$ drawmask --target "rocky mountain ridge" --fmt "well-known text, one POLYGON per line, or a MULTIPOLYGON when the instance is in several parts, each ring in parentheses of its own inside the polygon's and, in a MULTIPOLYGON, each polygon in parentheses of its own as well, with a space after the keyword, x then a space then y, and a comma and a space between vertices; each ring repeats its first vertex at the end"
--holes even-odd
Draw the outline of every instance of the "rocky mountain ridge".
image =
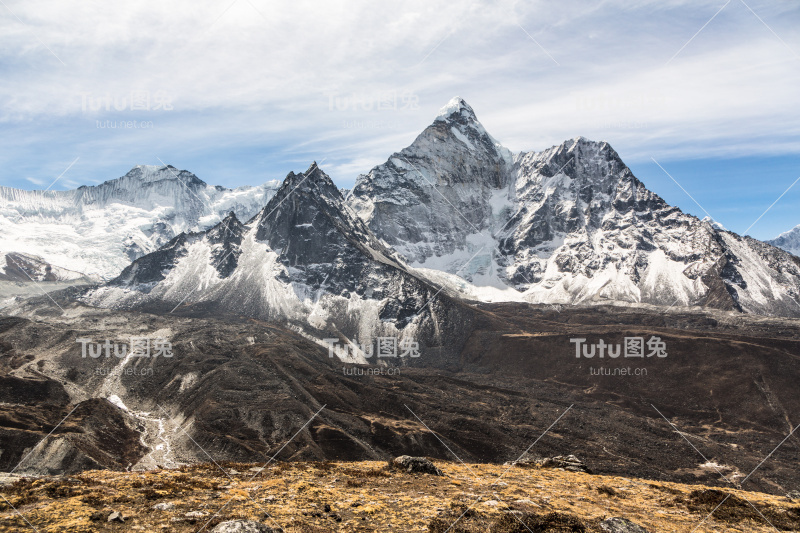
MULTIPOLYGON (((179 235, 158 251, 136 260, 109 284, 92 290, 82 300, 101 307, 201 314, 213 309, 214 316, 221 314, 251 317, 288 324, 318 339, 342 337, 355 344, 380 337, 395 337, 400 344, 422 342, 427 346, 452 348, 459 343, 452 338, 464 321, 463 308, 452 304, 438 289, 410 270, 393 250, 380 241, 346 205, 338 189, 324 172, 314 164, 304 173, 290 173, 274 196, 260 212, 243 224, 233 213, 206 232, 179 235)), ((370 353, 355 347, 350 356, 353 361, 365 362, 370 353)))
POLYGON ((608 143, 575 138, 543 151, 511 155, 487 134, 467 103, 456 97, 412 144, 365 175, 359 176, 348 202, 375 234, 397 249, 411 265, 425 272, 430 278, 471 299, 483 301, 521 301, 556 304, 614 301, 673 306, 709 306, 761 314, 800 316, 800 259, 782 250, 700 220, 667 203, 638 180, 608 143))
POLYGON ((100 279, 111 279, 133 260, 156 250, 180 233, 204 230, 220 221, 228 212, 233 211, 243 218, 249 218, 263 206, 275 192, 277 184, 272 181, 257 187, 245 186, 234 189, 208 185, 190 172, 169 166, 137 165, 123 176, 94 186, 85 186, 65 191, 29 191, 0 186, 0 250, 7 253, 25 253, 39 256, 49 264, 100 279))
MULTIPOLYGON (((287 208, 276 203, 277 213, 265 213, 263 207, 276 193, 278 185, 230 190, 208 186, 192 174, 169 167, 136 167, 124 177, 95 187, 55 194, 2 190, 9 203, 5 211, 27 219, 9 234, 20 241, 41 239, 41 231, 29 231, 35 217, 51 217, 79 228, 70 237, 51 235, 34 246, 52 247, 56 265, 75 264, 74 271, 124 272, 120 279, 128 279, 133 268, 140 274, 127 284, 130 291, 136 285, 146 297, 125 296, 124 301, 152 301, 161 294, 164 305, 193 301, 190 286, 201 287, 208 282, 198 276, 212 272, 198 263, 182 274, 179 285, 168 289, 161 273, 199 239, 207 241, 209 263, 222 279, 235 274, 269 290, 247 292, 242 312, 253 316, 298 319, 311 308, 285 302, 318 300, 358 294, 359 304, 381 299, 379 287, 364 279, 323 283, 329 265, 342 275, 367 276, 359 264, 366 255, 379 263, 390 256, 406 278, 424 280, 427 286, 474 301, 522 301, 560 305, 613 302, 675 306, 707 306, 765 315, 800 316, 800 259, 776 247, 728 231, 712 221, 702 221, 671 206, 637 179, 609 144, 578 137, 539 152, 511 153, 488 133, 464 99, 454 97, 412 144, 359 178, 345 199, 332 183, 308 193, 319 195, 313 213, 327 213, 322 227, 301 212, 279 221, 272 220, 247 240, 243 232, 259 223, 249 219, 257 213, 276 217, 287 208), (248 275, 237 265, 244 247, 253 252, 256 240, 281 256, 278 267, 269 256, 253 259, 248 275), (338 235, 337 245, 345 243, 356 255, 335 253, 325 239, 338 235), (156 254, 135 266, 126 264, 151 252, 156 254), (203 232, 216 224, 217 237, 203 232), (126 205, 116 219, 108 213, 126 205), (290 257, 298 245, 305 253, 290 257)), ((294 206, 298 199, 285 199, 309 176, 308 172, 287 176, 280 201, 294 206)), ((52 231, 54 225, 43 222, 40 230, 52 231)), ((0 241, 0 248, 19 246, 0 241)), ((363 324, 349 329, 371 329, 363 324)))

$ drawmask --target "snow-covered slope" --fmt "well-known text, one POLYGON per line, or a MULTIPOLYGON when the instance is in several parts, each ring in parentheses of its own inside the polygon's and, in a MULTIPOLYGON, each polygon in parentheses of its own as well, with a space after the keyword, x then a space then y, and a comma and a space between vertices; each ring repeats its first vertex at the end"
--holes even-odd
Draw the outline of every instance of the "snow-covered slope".
POLYGON ((780 248, 796 256, 800 256, 800 224, 792 229, 781 234, 774 239, 767 241, 767 243, 780 248))
POLYGON ((68 270, 49 264, 40 257, 22 253, 8 253, 0 252, 0 281, 26 282, 59 281, 71 281, 78 280, 84 277, 81 273, 68 270))
POLYGON ((255 217, 243 224, 232 213, 207 232, 181 234, 159 250, 135 261, 110 283, 92 291, 86 297, 87 302, 104 307, 191 311, 211 309, 217 314, 233 314, 289 323, 318 339, 342 335, 349 339, 374 339, 381 336, 425 340, 427 344, 441 345, 447 332, 431 319, 432 312, 456 326, 458 307, 448 308, 448 299, 435 288, 409 272, 393 251, 375 237, 361 220, 347 208, 339 191, 327 175, 314 164, 303 174, 289 174, 273 198, 255 217))
POLYGON ((249 218, 261 208, 274 193, 279 183, 272 182, 256 187, 249 186, 230 189, 208 185, 189 172, 178 170, 170 166, 136 166, 124 176, 95 186, 84 186, 70 191, 30 191, 0 187, 0 251, 33 254, 41 257, 43 261, 72 271, 103 278, 114 277, 133 260, 160 247, 181 232, 203 230, 219 222, 228 212, 233 211, 243 218, 249 218))
POLYGON ((661 305, 706 305, 757 313, 800 316, 800 260, 779 249, 732 233, 712 222, 700 220, 670 205, 643 185, 607 143, 575 138, 541 152, 519 153, 512 157, 485 130, 464 100, 453 99, 413 144, 357 180, 349 202, 377 236, 396 248, 421 273, 474 299, 499 301, 512 300, 569 304, 600 301, 640 302, 661 305))

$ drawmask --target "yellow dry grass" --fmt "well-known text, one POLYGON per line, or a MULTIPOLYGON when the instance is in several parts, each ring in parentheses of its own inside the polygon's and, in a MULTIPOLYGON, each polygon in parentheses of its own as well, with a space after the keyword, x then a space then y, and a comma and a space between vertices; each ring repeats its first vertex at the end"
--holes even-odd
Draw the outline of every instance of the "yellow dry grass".
MULTIPOLYGON (((257 475, 250 469, 259 465, 223 463, 225 473, 213 464, 187 466, 180 469, 139 472, 90 471, 64 479, 26 479, 0 489, 8 503, 0 498, 0 532, 83 533, 109 531, 173 532, 210 531, 218 522, 239 518, 256 520, 288 532, 427 532, 433 518, 449 523, 468 507, 473 507, 453 530, 476 531, 485 529, 469 529, 470 516, 476 515, 490 521, 510 512, 546 514, 555 511, 595 524, 604 517, 624 517, 655 532, 706 532, 737 531, 750 533, 776 531, 764 518, 725 516, 724 508, 701 524, 709 510, 692 506, 692 494, 707 487, 544 469, 482 464, 466 465, 436 461, 445 473, 445 477, 389 472, 382 462, 283 463, 270 466, 257 475), (107 522, 107 515, 116 510, 126 518, 124 523, 107 522), (169 510, 153 510, 157 503, 175 504, 169 510)), ((743 501, 750 500, 760 511, 773 518, 800 516, 800 506, 783 497, 729 489, 721 489, 743 501)))

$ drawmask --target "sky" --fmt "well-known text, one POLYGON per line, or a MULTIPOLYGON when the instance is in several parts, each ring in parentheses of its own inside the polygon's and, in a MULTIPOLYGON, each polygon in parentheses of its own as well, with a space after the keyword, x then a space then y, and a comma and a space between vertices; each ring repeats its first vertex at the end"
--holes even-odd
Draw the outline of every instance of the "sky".
POLYGON ((643 183, 670 203, 698 217, 710 216, 730 230, 768 240, 800 223, 800 136, 800 3, 788 0, 724 0, 404 1, 270 1, 262 0, 98 2, 1 0, 0 11, 0 186, 61 190, 117 178, 138 164, 168 164, 191 171, 208 183, 230 187, 283 178, 290 171, 304 171, 315 159, 340 187, 349 187, 357 177, 412 142, 454 95, 465 98, 491 135, 513 151, 541 150, 578 136, 608 141, 643 183))

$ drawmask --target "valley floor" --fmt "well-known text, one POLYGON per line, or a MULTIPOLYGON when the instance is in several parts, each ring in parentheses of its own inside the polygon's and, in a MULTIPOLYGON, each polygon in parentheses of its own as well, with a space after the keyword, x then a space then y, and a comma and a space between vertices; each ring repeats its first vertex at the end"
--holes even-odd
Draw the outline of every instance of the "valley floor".
POLYGON ((438 462, 444 477, 389 471, 385 462, 358 462, 303 462, 275 463, 263 469, 254 464, 228 463, 184 466, 179 469, 138 472, 89 471, 70 477, 21 479, 0 488, 0 532, 36 531, 66 533, 119 531, 166 532, 189 532, 210 531, 220 522, 237 519, 255 520, 285 533, 364 532, 424 532, 445 533, 552 531, 600 532, 599 521, 612 517, 623 517, 653 532, 739 532, 800 531, 800 503, 785 497, 747 491, 579 473, 533 467, 438 462), (113 520, 115 513, 121 514, 124 522, 113 520))

